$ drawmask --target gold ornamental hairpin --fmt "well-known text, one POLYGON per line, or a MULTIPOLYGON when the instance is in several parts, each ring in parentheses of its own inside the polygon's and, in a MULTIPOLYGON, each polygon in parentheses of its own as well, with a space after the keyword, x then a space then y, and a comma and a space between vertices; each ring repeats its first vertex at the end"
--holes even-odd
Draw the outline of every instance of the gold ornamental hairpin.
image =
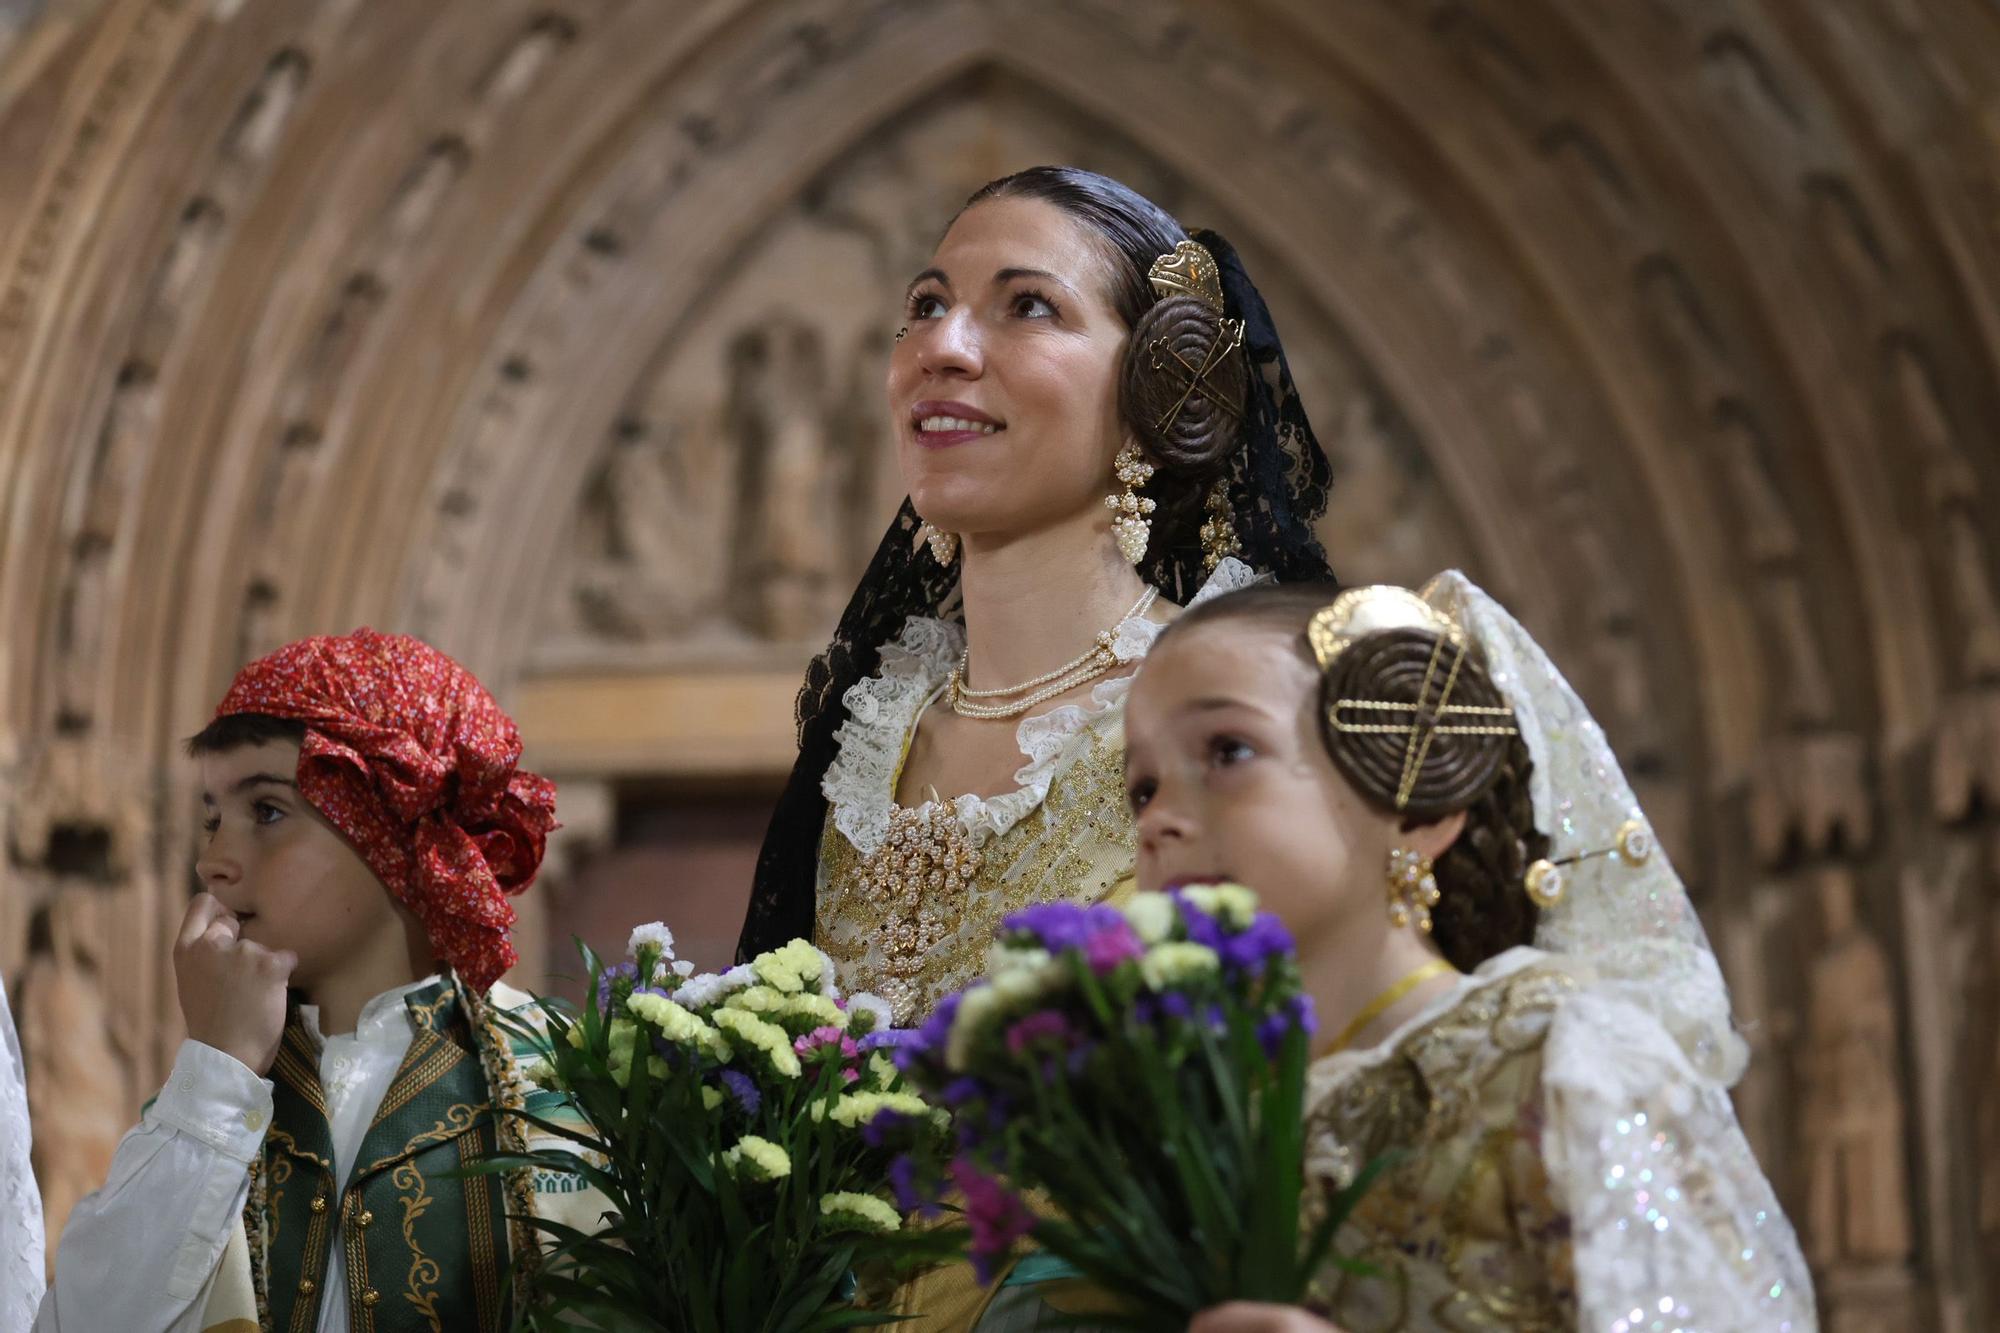
MULTIPOLYGON (((1230 391, 1211 384, 1211 378, 1244 343, 1245 325, 1242 319, 1221 318, 1217 333, 1198 360, 1189 358, 1164 335, 1153 337, 1146 347, 1153 370, 1176 378, 1179 396, 1154 422, 1154 431, 1169 432, 1190 399, 1198 394, 1240 421, 1243 410, 1230 391)), ((1226 306, 1218 265, 1206 247, 1192 240, 1182 240, 1173 251, 1156 258, 1149 270, 1149 283, 1160 299, 1176 295, 1188 295, 1223 316, 1226 306)))
POLYGON ((1656 844, 1650 828, 1641 820, 1631 819, 1621 825, 1611 847, 1588 851, 1553 860, 1545 858, 1535 861, 1526 872, 1524 886, 1529 897, 1541 908, 1551 908, 1561 901, 1567 891, 1569 867, 1594 859, 1615 857, 1628 866, 1635 867, 1645 864, 1653 854, 1656 844))
POLYGON ((1365 635, 1394 629, 1416 629, 1436 636, 1415 701, 1342 697, 1328 705, 1327 725, 1338 734, 1403 737, 1405 744, 1395 804, 1399 811, 1407 807, 1437 736, 1510 736, 1519 734, 1511 707, 1451 703, 1470 644, 1464 631, 1452 619, 1409 590, 1391 586, 1372 586, 1346 590, 1308 622, 1308 639, 1323 675, 1352 643, 1365 635))
POLYGON ((1173 404, 1155 421, 1154 430, 1163 433, 1170 429, 1189 399, 1198 393, 1238 420, 1243 415, 1240 405, 1230 401, 1229 396, 1208 384, 1210 377, 1229 355, 1241 347, 1244 334, 1243 323, 1237 320, 1224 320, 1221 335, 1211 342, 1203 359, 1198 364, 1189 360, 1163 336, 1154 337, 1147 346, 1153 370, 1177 376, 1180 393, 1173 404))
POLYGON ((1392 629, 1417 629, 1463 640, 1463 631, 1449 617, 1411 590, 1391 585, 1369 585, 1342 590, 1334 601, 1314 615, 1308 625, 1308 639, 1322 673, 1331 668, 1335 659, 1354 641, 1369 634, 1392 629))
POLYGON ((1173 251, 1157 257, 1149 268, 1149 283, 1160 298, 1178 294, 1192 296, 1219 313, 1224 313, 1225 305, 1218 267, 1211 253, 1199 243, 1192 240, 1178 242, 1173 251))

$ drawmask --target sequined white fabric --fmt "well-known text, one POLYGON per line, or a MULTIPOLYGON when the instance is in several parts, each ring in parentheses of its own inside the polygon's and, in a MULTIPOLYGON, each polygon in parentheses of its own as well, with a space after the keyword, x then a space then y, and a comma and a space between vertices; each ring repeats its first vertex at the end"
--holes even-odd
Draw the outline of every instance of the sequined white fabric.
POLYGON ((44 1225, 38 1186, 30 1165, 31 1131, 25 1092, 24 1063, 5 993, 4 979, 0 979, 0 1333, 27 1329, 33 1321, 44 1289, 44 1225))
POLYGON ((1624 986, 1585 984, 1563 1006, 1547 1037, 1542 1075, 1547 1111, 1542 1148, 1551 1179, 1570 1214, 1580 1329, 1648 1333, 1652 1330, 1807 1333, 1817 1328, 1810 1278, 1796 1239, 1742 1133, 1725 1088, 1697 1072, 1651 1010, 1633 1005, 1624 986))
MULTIPOLYGON (((1794 1234, 1739 1128, 1726 1090, 1740 1077, 1748 1055, 1732 1023, 1727 988, 1684 886, 1656 839, 1642 863, 1601 856, 1570 867, 1563 899, 1540 915, 1535 948, 1563 959, 1583 983, 1547 1034, 1543 1073, 1549 1116, 1542 1142, 1551 1178, 1572 1213, 1580 1327, 1630 1333, 1642 1330, 1809 1330, 1816 1327, 1809 1277, 1794 1234)), ((1477 641, 1535 759, 1532 794, 1537 824, 1551 835, 1557 858, 1614 847, 1622 824, 1645 817, 1600 727, 1548 656, 1510 614, 1460 572, 1447 571, 1425 588, 1426 598, 1450 615, 1477 641)))
MULTIPOLYGON (((843 696, 849 717, 837 734, 839 750, 823 778, 822 789, 831 806, 834 824, 863 856, 872 855, 886 836, 895 808, 895 781, 907 740, 965 649, 965 631, 961 623, 911 616, 898 640, 882 647, 880 675, 861 680, 843 696)), ((1044 801, 1072 740, 1090 727, 1118 720, 1131 685, 1132 673, 1126 672, 1098 682, 1086 703, 1063 705, 1023 719, 1016 728, 1017 743, 1027 763, 1014 774, 1016 789, 991 797, 960 795, 955 804, 961 826, 975 846, 1009 831, 1044 801)), ((1144 617, 1131 617, 1118 624, 1111 649, 1121 664, 1141 660, 1165 625, 1144 617)), ((1258 581, 1262 577, 1239 560, 1224 559, 1190 601, 1191 605, 1258 581)))

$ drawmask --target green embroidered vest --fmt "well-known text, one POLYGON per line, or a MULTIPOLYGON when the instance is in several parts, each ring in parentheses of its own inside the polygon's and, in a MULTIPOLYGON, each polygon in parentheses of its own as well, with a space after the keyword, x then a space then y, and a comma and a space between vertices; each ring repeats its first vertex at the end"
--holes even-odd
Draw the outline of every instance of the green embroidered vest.
POLYGON ((441 981, 405 997, 414 1032, 412 1042, 364 1137, 345 1188, 335 1181, 332 1137, 318 1073, 318 1051, 295 1014, 287 1025, 275 1065, 273 1120, 262 1151, 269 1225, 266 1242, 270 1328, 276 1333, 313 1333, 334 1245, 342 1247, 352 1333, 498 1333, 511 1320, 506 1209, 501 1175, 448 1178, 445 1174, 490 1156, 497 1150, 494 1118, 482 1063, 453 985, 441 981))

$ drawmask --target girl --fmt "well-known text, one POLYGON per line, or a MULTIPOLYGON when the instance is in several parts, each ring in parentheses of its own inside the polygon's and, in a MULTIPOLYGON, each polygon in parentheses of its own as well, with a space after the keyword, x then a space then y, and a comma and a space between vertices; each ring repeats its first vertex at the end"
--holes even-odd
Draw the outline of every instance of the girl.
POLYGON ((1370 1267, 1365 1277, 1329 1267, 1306 1312, 1238 1305, 1206 1313, 1199 1332, 1347 1329, 1807 1330, 1815 1327, 1808 1279, 1795 1239, 1738 1127, 1726 1092, 1745 1063, 1719 971, 1680 881, 1656 845, 1602 733, 1562 677, 1517 622, 1460 574, 1447 573, 1426 590, 1261 587, 1217 599, 1184 615, 1156 644, 1129 701, 1127 771, 1142 888, 1227 879, 1251 885, 1293 930, 1325 1040, 1308 1091, 1309 1169, 1336 1186, 1380 1153, 1402 1151, 1341 1231, 1336 1247, 1370 1267))

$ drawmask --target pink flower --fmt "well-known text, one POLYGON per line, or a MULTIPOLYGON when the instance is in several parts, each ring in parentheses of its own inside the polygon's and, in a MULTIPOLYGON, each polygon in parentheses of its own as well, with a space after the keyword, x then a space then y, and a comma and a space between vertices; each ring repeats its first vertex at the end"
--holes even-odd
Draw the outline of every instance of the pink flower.
POLYGON ((843 1029, 831 1026, 822 1026, 795 1040, 794 1049, 797 1055, 805 1057, 825 1046, 836 1045, 843 1059, 852 1060, 858 1059, 859 1051, 854 1039, 846 1035, 843 1029))
POLYGON ((855 1066, 860 1054, 856 1041, 845 1034, 843 1029, 831 1026, 822 1026, 795 1040, 793 1051, 803 1059, 828 1048, 835 1050, 844 1066, 840 1071, 843 1084, 853 1084, 859 1080, 859 1071, 855 1066))
POLYGON ((986 1175, 962 1157, 954 1160, 950 1172, 964 1199, 966 1217, 971 1233, 970 1255, 978 1280, 983 1284, 989 1283, 1017 1240, 1031 1233, 1037 1220, 1021 1198, 995 1178, 986 1175))
POLYGON ((1066 1044, 1070 1031, 1068 1023, 1060 1013, 1050 1010, 1042 1010, 1022 1018, 1009 1029, 1006 1036, 1007 1047, 1011 1054, 1019 1057, 1026 1048, 1045 1040, 1066 1044))
POLYGON ((1088 964, 1097 976, 1108 975, 1124 962, 1140 958, 1145 952, 1144 945, 1130 925, 1121 917, 1101 927, 1084 941, 1084 954, 1088 964))

